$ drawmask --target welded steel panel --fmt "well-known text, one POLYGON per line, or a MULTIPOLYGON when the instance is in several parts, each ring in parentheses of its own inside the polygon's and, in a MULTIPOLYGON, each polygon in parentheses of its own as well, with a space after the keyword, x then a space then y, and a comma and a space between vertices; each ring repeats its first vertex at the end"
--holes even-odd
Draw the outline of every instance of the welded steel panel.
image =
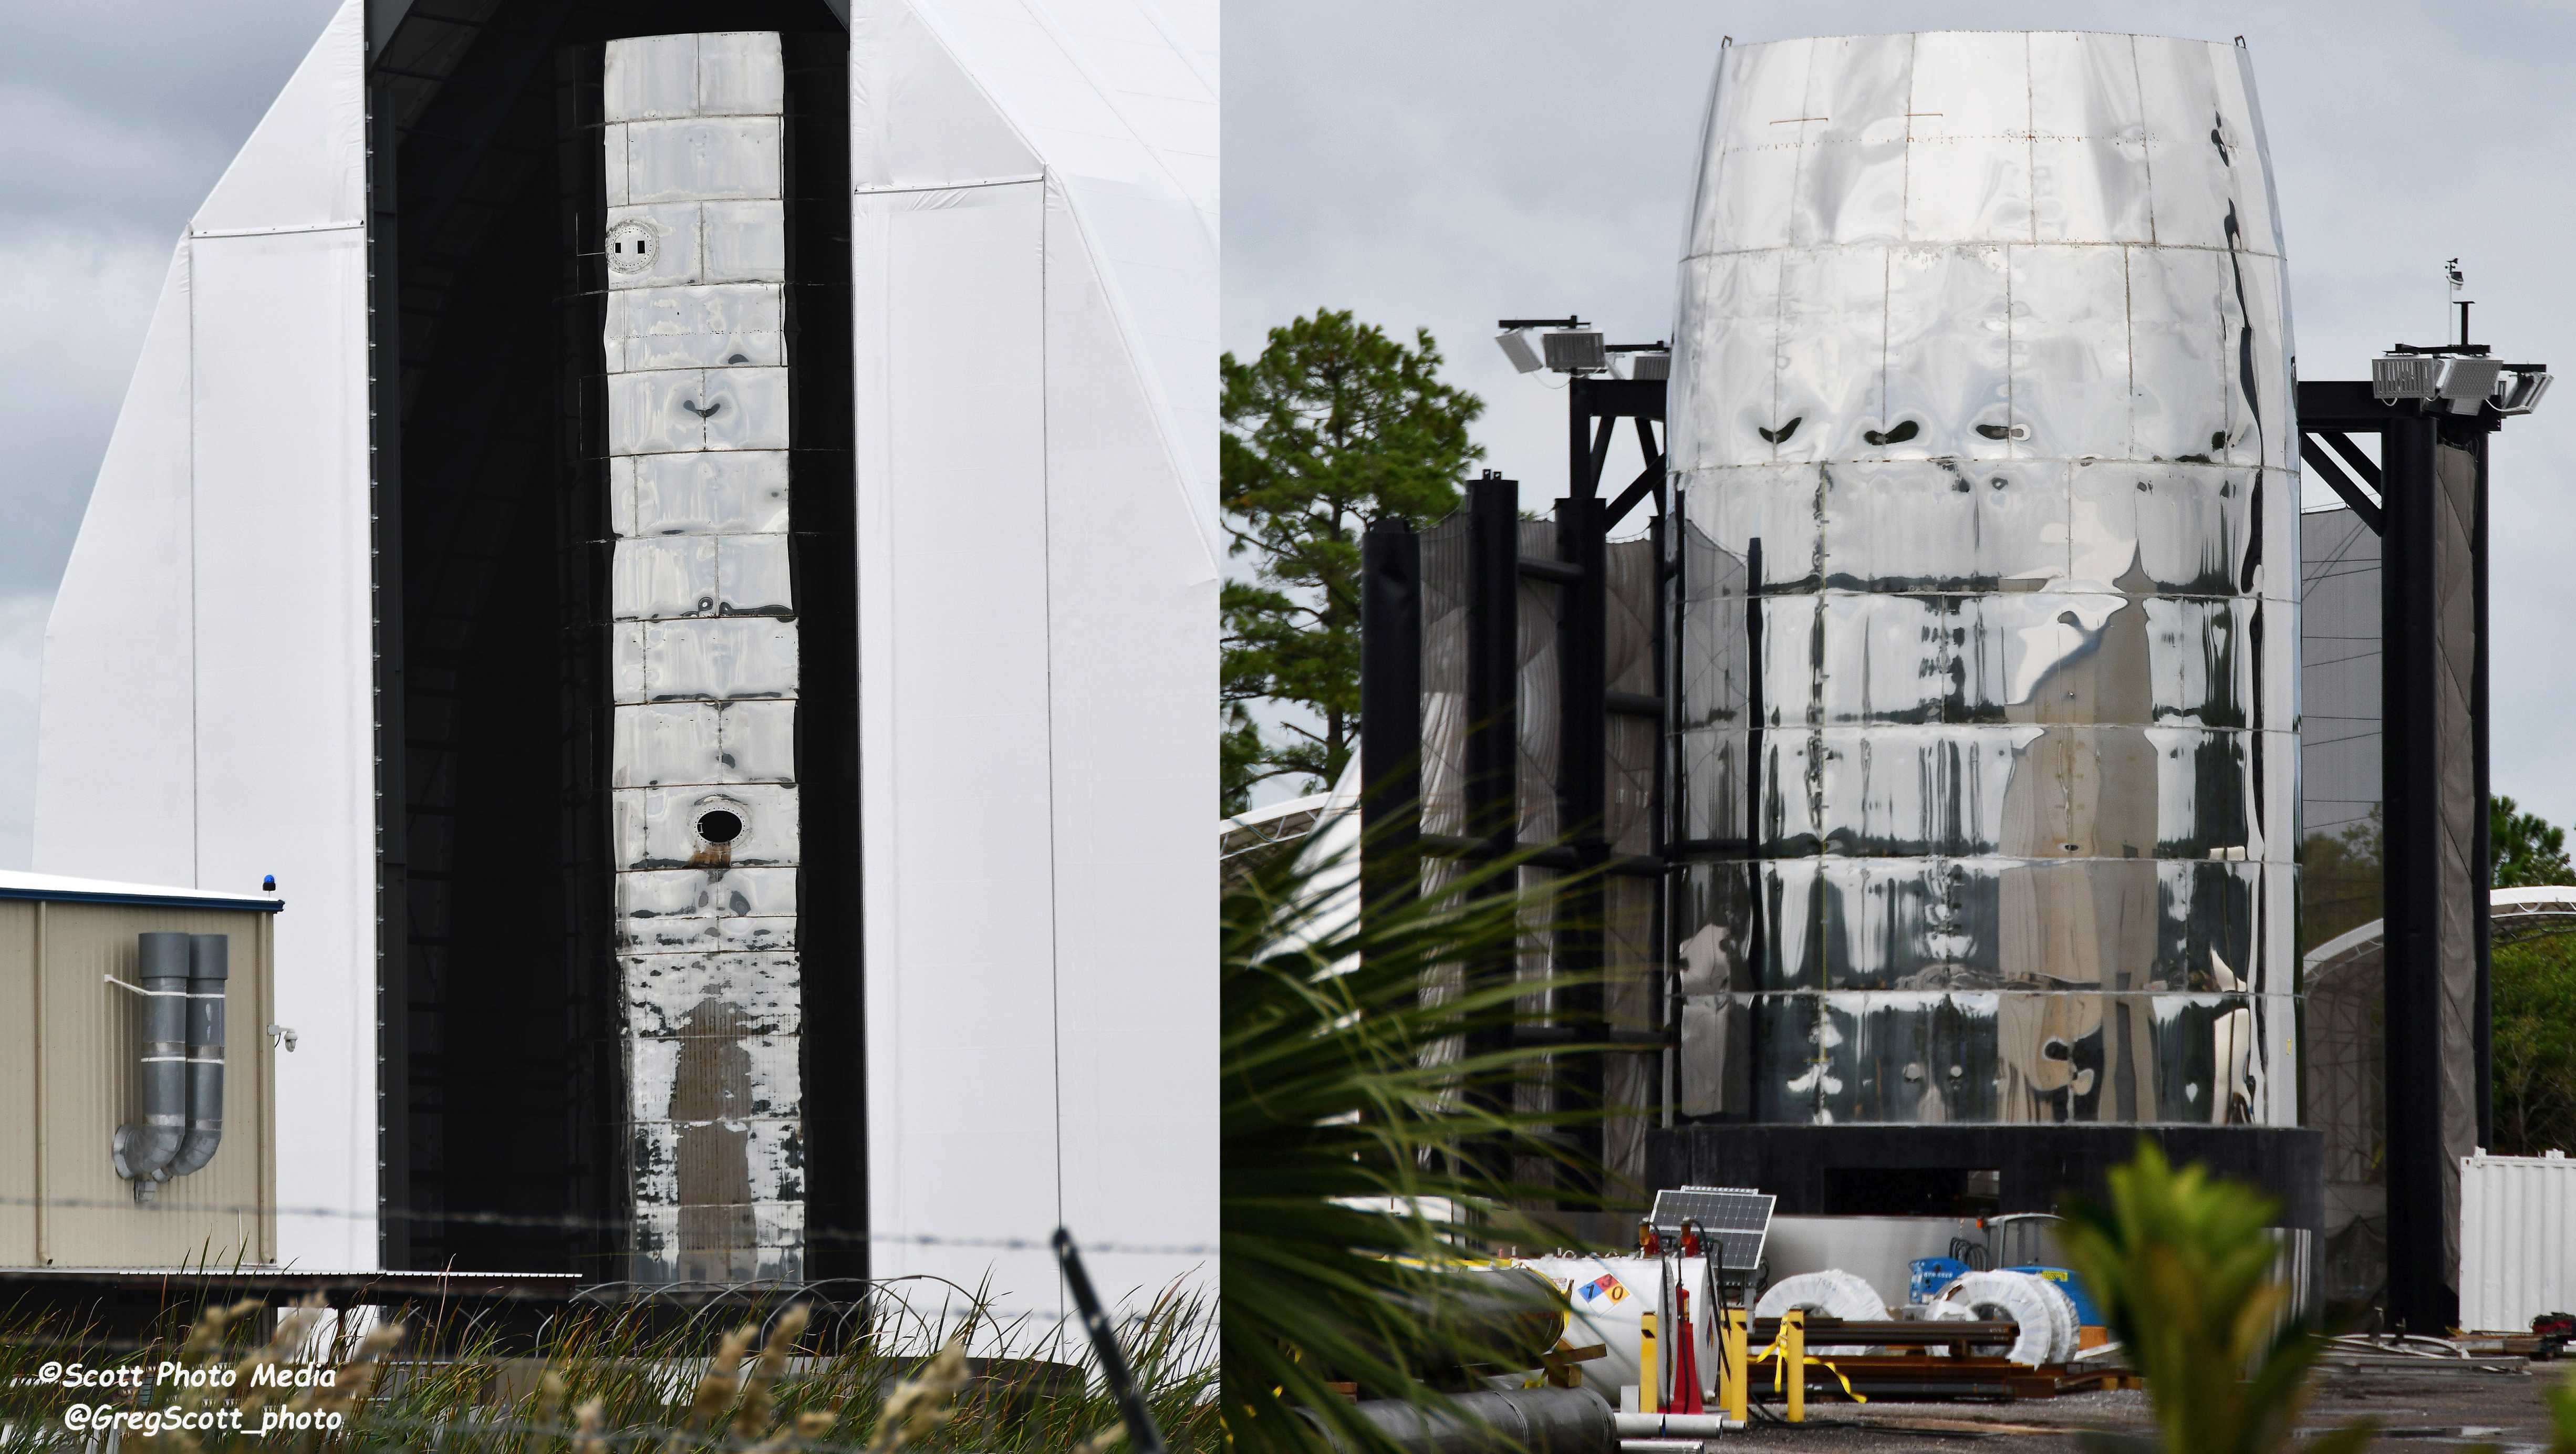
POLYGON ((619 703, 794 696, 797 684, 797 627, 793 621, 761 617, 640 622, 613 628, 612 663, 615 698, 619 703))
POLYGON ((783 307, 779 289, 757 283, 619 289, 607 296, 607 339, 611 371, 756 364, 784 365, 783 307))
POLYGON ((612 460, 611 485, 617 532, 627 537, 663 534, 748 534, 784 532, 788 522, 788 455, 763 451, 622 457, 612 460))
POLYGON ((1681 839, 1713 841, 1679 880, 1673 913, 1684 978, 1683 1110, 1790 1120, 2295 1122, 2289 1050, 2297 792, 2297 465, 2280 235, 2245 55, 2233 46, 2108 35, 2000 32, 1803 40, 1728 48, 1721 60, 1686 247, 1670 403, 1684 537, 1676 757, 1681 839))
POLYGON ((794 882, 802 834, 795 757, 796 605, 787 547, 789 431, 781 184, 783 70, 774 34, 672 35, 609 43, 605 67, 606 139, 610 290, 604 332, 611 465, 613 688, 610 837, 626 1014, 635 1277, 653 1280, 796 1276, 802 1266, 802 1105, 798 1066, 801 989, 794 882))

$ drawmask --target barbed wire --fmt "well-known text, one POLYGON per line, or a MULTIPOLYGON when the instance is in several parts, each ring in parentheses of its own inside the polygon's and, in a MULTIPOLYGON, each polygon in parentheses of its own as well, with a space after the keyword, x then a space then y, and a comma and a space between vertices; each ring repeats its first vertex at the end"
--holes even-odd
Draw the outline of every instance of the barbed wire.
MULTIPOLYGON (((1088 1340, 1083 1315, 1071 1302, 1055 1307, 998 1306, 976 1289, 937 1274, 906 1274, 885 1278, 765 1279, 660 1282, 629 1280, 589 1283, 554 1295, 530 1294, 509 1301, 558 1309, 546 1318, 590 1312, 618 1314, 675 1297, 707 1299, 669 1309, 684 1314, 667 1336, 686 1337, 693 1328, 709 1333, 746 1316, 762 1327, 791 1307, 805 1307, 823 1330, 868 1327, 871 1341, 924 1357, 952 1336, 977 1336, 1003 1346, 1005 1357, 1081 1346, 1088 1340)), ((325 1320, 435 1301, 398 1287, 368 1293, 363 1286, 350 1292, 367 1300, 339 1305, 283 1300, 262 1305, 280 1317, 304 1314, 325 1320)), ((1142 1298, 1139 1287, 1109 1317, 1119 1330, 1150 1329, 1179 1309, 1205 1304, 1204 1294, 1184 1292, 1175 1281, 1155 1296, 1142 1298)), ((64 1271, 134 1271, 210 1284, 198 1292, 214 1297, 235 1296, 275 1269, 214 1268, 72 1269, 64 1271)), ((64 1327, 9 1330, 4 1340, 20 1348, 90 1346, 95 1329, 64 1327)), ((375 1322, 372 1318, 355 1326, 319 1321, 309 1330, 335 1340, 351 1340, 375 1322)), ((161 1343, 149 1338, 121 1346, 120 1353, 149 1362, 161 1343)), ((457 1314, 441 1312, 419 1320, 435 1341, 457 1314)), ((0 1389, 40 1385, 42 1380, 23 1376, 0 1381, 0 1389)), ((481 1313, 466 1312, 458 1325, 470 1329, 480 1323, 481 1313)), ((0 1296, 0 1317, 9 1312, 8 1299, 0 1296)), ((674 1354, 683 1363, 704 1355, 674 1354)))
MULTIPOLYGON (((624 1232, 638 1225, 635 1217, 595 1217, 576 1214, 530 1214, 385 1206, 369 1209, 277 1204, 164 1205, 163 1214, 184 1214, 406 1222, 519 1229, 624 1232)), ((837 1245, 865 1244, 1054 1254, 1046 1237, 980 1237, 927 1233, 895 1233, 808 1226, 799 1239, 808 1244, 837 1245)), ((1215 1257, 1221 1252, 1218 1243, 1125 1243, 1084 1239, 1079 1246, 1084 1256, 1215 1257)), ((135 1204, 127 1199, 0 1195, 0 1207, 84 1211, 129 1209, 135 1204)))

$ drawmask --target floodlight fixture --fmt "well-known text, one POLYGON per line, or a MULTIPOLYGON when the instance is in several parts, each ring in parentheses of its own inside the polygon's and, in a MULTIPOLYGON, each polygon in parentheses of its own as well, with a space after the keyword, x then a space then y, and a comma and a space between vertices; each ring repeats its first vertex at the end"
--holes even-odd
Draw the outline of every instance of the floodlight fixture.
POLYGON ((1608 372, 1609 364, 1600 333, 1576 316, 1560 318, 1499 320, 1497 343, 1518 372, 1529 373, 1544 369, 1571 374, 1608 372))
POLYGON ((2507 366, 2507 377, 2498 382, 2492 401, 2499 414, 2522 415, 2532 413, 2553 382, 2553 375, 2540 365, 2507 366))
POLYGON ((2469 414, 2477 412, 2494 392, 2502 366, 2494 359, 2462 357, 2448 360, 2437 387, 2438 396, 2452 413, 2469 414))
POLYGON ((1651 344, 1632 344, 1608 345, 1605 351, 1610 356, 1611 370, 1615 376, 1632 380, 1661 381, 1668 379, 1670 370, 1670 348, 1667 342, 1659 341, 1651 344))
POLYGON ((1609 362, 1603 333, 1592 329, 1564 329, 1550 331, 1542 335, 1546 364, 1551 371, 1572 374, 1590 374, 1608 372, 1609 362))
POLYGON ((2404 347, 2371 361, 2373 398, 2384 405, 2410 401, 2440 405, 2455 414, 2472 414, 2491 404, 2500 414, 2527 414, 2533 412, 2554 379, 2544 365, 2506 364, 2478 353, 2442 352, 2404 347))

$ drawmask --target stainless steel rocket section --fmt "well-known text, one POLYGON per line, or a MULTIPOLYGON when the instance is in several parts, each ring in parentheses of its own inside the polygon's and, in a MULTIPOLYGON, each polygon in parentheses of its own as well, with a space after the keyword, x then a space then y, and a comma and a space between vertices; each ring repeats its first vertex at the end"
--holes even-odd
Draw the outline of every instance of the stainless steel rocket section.
POLYGON ((663 36, 608 42, 604 72, 608 293, 604 342, 612 493, 615 735, 611 784, 616 907, 625 1003, 636 1277, 651 1281, 800 1276, 804 1235, 796 896, 800 833, 794 745, 799 650, 788 558, 790 428, 784 326, 783 65, 774 33, 663 36))
POLYGON ((1675 906, 1683 967, 1682 1111, 1766 1121, 2296 1123, 2293 1043, 2299 490, 2289 321, 2273 187, 2246 52, 2225 44, 2103 34, 1925 33, 1735 45, 1719 61, 1687 241, 1672 369, 1670 451, 1683 511, 1678 783, 1687 868, 1675 906))

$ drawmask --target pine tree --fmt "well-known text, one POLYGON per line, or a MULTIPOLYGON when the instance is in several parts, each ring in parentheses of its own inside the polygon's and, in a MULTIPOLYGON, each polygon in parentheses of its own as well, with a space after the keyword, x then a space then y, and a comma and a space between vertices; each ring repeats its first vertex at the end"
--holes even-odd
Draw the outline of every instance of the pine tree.
POLYGON ((2490 799, 2491 887, 2504 888, 2576 884, 2576 868, 2572 868, 2565 849, 2565 830, 2534 814, 2522 812, 2511 797, 2497 796, 2490 799))
POLYGON ((1247 364, 1227 353, 1221 361, 1221 477, 1232 556, 1252 558, 1251 578, 1228 580, 1222 588, 1221 812, 1241 812, 1256 784, 1280 777, 1302 777, 1304 791, 1322 790, 1337 780, 1359 740, 1360 534, 1372 519, 1405 518, 1418 526, 1437 519, 1458 505, 1460 480, 1484 451, 1468 439, 1468 425, 1483 411, 1480 399, 1437 379, 1442 357, 1428 330, 1417 330, 1411 348, 1343 311, 1323 310, 1271 330, 1262 353, 1247 364))

